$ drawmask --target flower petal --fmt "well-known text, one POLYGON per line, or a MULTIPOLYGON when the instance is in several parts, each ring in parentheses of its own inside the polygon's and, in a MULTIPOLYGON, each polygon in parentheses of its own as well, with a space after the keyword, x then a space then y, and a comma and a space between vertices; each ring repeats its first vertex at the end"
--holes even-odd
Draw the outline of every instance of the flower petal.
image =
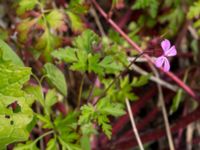
POLYGON ((162 67, 162 66, 164 62, 164 58, 166 57, 163 56, 159 56, 161 57, 156 58, 155 63, 154 61, 155 65, 159 68, 162 67))
POLYGON ((175 46, 172 46, 171 48, 165 51, 164 52, 165 56, 171 57, 169 56, 175 56, 177 53, 175 46))
POLYGON ((165 57, 164 58, 163 68, 166 73, 167 72, 170 70, 170 65, 169 60, 165 57))
POLYGON ((166 39, 161 42, 161 46, 164 52, 166 52, 169 48, 170 50, 170 47, 171 45, 169 40, 166 39))

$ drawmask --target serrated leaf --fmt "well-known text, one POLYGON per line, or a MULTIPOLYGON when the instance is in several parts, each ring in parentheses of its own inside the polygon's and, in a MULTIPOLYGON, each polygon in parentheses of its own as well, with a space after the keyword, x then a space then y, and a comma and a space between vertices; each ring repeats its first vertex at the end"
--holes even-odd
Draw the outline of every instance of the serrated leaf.
POLYGON ((100 55, 98 54, 93 55, 89 54, 88 57, 88 71, 90 72, 94 72, 100 75, 103 75, 104 74, 103 70, 104 72, 103 68, 99 65, 100 58, 100 55))
POLYGON ((6 43, 2 40, 0 38, 0 52, 1 50, 3 54, 2 55, 4 56, 2 56, 4 60, 8 60, 12 61, 12 63, 20 66, 24 66, 23 62, 22 61, 18 55, 6 44, 8 43, 6 43))
POLYGON ((76 145, 71 143, 64 142, 66 141, 64 140, 60 137, 58 138, 63 148, 63 149, 70 150, 80 150, 82 149, 78 146, 80 145, 76 145))
POLYGON ((55 9, 53 10, 47 15, 46 14, 46 19, 51 28, 57 29, 62 27, 64 24, 64 17, 63 13, 58 10, 55 9))
POLYGON ((65 96, 67 95, 67 84, 63 73, 54 65, 50 63, 46 63, 44 67, 46 74, 47 77, 52 84, 65 96))
POLYGON ((83 135, 94 135, 98 133, 96 128, 93 128, 93 123, 89 122, 90 123, 82 124, 81 126, 81 130, 83 135))
POLYGON ((105 72, 110 73, 115 73, 122 70, 124 68, 119 64, 118 64, 115 62, 113 57, 111 56, 107 56, 98 64, 105 69, 105 72))
POLYGON ((140 76, 138 79, 138 77, 134 77, 131 84, 133 87, 139 87, 143 86, 148 83, 150 75, 144 75, 140 76))
POLYGON ((98 102, 96 107, 97 111, 98 111, 105 115, 111 115, 117 117, 121 116, 121 115, 125 114, 124 107, 122 104, 118 103, 114 102, 116 103, 111 103, 109 99, 108 98, 104 98, 100 100, 98 101, 100 102, 98 102))
POLYGON ((76 53, 77 49, 68 47, 66 48, 61 48, 56 51, 54 51, 51 53, 53 57, 54 57, 58 59, 62 60, 68 63, 76 62, 77 60, 76 53))
POLYGON ((64 116, 60 116, 55 119, 54 122, 55 125, 59 132, 60 131, 62 133, 74 131, 77 127, 77 122, 78 114, 75 110, 74 112, 70 112, 66 115, 68 116, 62 117, 64 116))
POLYGON ((76 46, 79 50, 87 52, 87 53, 92 52, 92 49, 95 44, 97 44, 98 40, 99 42, 99 37, 91 30, 85 30, 82 34, 74 39, 73 44, 75 48, 76 46))
POLYGON ((94 107, 90 104, 86 105, 83 105, 81 108, 81 117, 80 115, 78 123, 80 124, 84 124, 90 122, 93 117, 93 116, 95 112, 95 111, 94 107))
POLYGON ((102 115, 98 117, 97 120, 99 125, 101 126, 103 131, 110 140, 111 138, 112 130, 111 132, 112 128, 109 121, 108 117, 106 115, 102 115))
POLYGON ((76 52, 77 57, 77 61, 71 65, 73 66, 70 67, 70 69, 80 71, 86 71, 87 69, 87 59, 88 55, 87 57, 87 52, 79 50, 76 52))
POLYGON ((22 14, 27 11, 32 10, 38 2, 38 0, 20 0, 19 5, 17 9, 17 14, 21 15, 22 14))

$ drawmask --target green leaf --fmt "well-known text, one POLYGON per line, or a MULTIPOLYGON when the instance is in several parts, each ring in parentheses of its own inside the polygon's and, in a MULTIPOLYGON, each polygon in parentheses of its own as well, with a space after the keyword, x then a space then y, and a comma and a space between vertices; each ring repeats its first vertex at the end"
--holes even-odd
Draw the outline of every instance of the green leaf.
POLYGON ((72 12, 68 11, 66 12, 70 20, 72 30, 76 32, 78 31, 82 31, 84 29, 84 25, 81 20, 79 16, 72 12))
POLYGON ((47 146, 46 150, 57 150, 58 149, 56 145, 57 142, 56 139, 50 139, 47 144, 47 146))
POLYGON ((172 114, 177 111, 178 108, 181 102, 182 98, 183 90, 181 89, 179 89, 177 93, 173 99, 171 108, 170 109, 170 114, 172 114))
POLYGON ((19 144, 13 148, 15 149, 13 150, 39 150, 39 148, 37 148, 36 143, 31 141, 27 141, 26 144, 19 144))
POLYGON ((68 47, 66 48, 61 48, 56 51, 54 51, 51 53, 53 57, 54 57, 58 59, 62 60, 68 63, 72 63, 77 61, 76 53, 77 49, 72 48, 68 47))
POLYGON ((98 123, 102 128, 103 131, 110 140, 111 138, 112 130, 111 132, 112 128, 112 125, 111 127, 110 122, 107 116, 106 115, 102 115, 97 118, 98 122, 98 123))
POLYGON ((19 5, 17 9, 17 14, 21 15, 22 14, 27 11, 32 10, 38 2, 38 0, 20 0, 19 5))
POLYGON ((18 55, 7 45, 4 41, 0 39, 0 52, 1 50, 3 54, 3 58, 4 60, 8 60, 12 61, 12 63, 20 66, 24 66, 23 62, 22 61, 18 55))
POLYGON ((120 89, 119 93, 117 89, 116 94, 118 100, 123 101, 127 98, 130 100, 137 100, 138 98, 133 92, 133 90, 132 92, 133 87, 129 81, 129 77, 127 75, 125 78, 120 80, 120 89))
POLYGON ((94 133, 96 132, 90 129, 85 129, 91 126, 91 122, 98 122, 98 125, 102 127, 103 132, 109 137, 107 138, 111 138, 111 130, 112 128, 110 124, 109 124, 110 122, 108 118, 109 115, 113 116, 118 117, 124 114, 125 114, 124 108, 122 104, 118 103, 111 103, 109 99, 107 98, 106 98, 99 100, 95 108, 91 104, 85 105, 84 104, 81 108, 81 115, 80 115, 78 123, 82 126, 82 130, 83 134, 87 134, 88 135, 92 133, 94 133))
POLYGON ((29 135, 27 128, 28 124, 32 121, 33 117, 33 113, 31 107, 30 109, 28 100, 29 102, 28 96, 22 89, 23 84, 27 82, 29 80, 31 72, 31 69, 27 67, 23 67, 17 66, 11 63, 12 62, 8 62, 1 60, 0 61, 0 121, 1 119, 0 126, 0 147, 2 148, 9 144, 14 142, 27 140, 29 135), (17 107, 17 109, 13 109, 9 106, 13 103, 16 103, 17 107))
POLYGON ((39 101, 42 106, 44 107, 44 96, 42 90, 40 86, 29 86, 24 89, 24 90, 29 94, 33 96, 35 100, 39 101))
POLYGON ((122 104, 118 103, 112 103, 108 100, 110 99, 105 98, 103 99, 101 99, 97 104, 97 111, 101 112, 103 114, 107 115, 111 115, 117 117, 121 116, 125 114, 124 107, 122 104))
POLYGON ((80 138, 78 133, 75 132, 75 131, 77 128, 77 117, 78 113, 76 111, 68 113, 66 117, 64 117, 60 116, 56 118, 54 122, 55 126, 55 127, 60 135, 59 138, 59 140, 61 144, 63 149, 72 150, 79 150, 80 148, 79 144, 76 141, 80 138))
POLYGON ((164 30, 163 32, 166 33, 170 33, 171 35, 175 35, 177 32, 180 26, 181 26, 184 19, 184 12, 182 8, 180 7, 175 7, 177 8, 173 9, 169 12, 168 12, 165 14, 161 16, 160 15, 158 19, 161 24, 165 24, 168 23, 168 24, 164 30))
POLYGON ((46 95, 45 100, 45 106, 49 108, 53 106, 57 101, 57 95, 55 90, 53 89, 54 90, 49 90, 46 95))
POLYGON ((80 124, 84 124, 90 122, 93 117, 95 112, 95 108, 90 104, 86 105, 83 105, 81 108, 81 115, 78 122, 80 124))
POLYGON ((103 68, 99 65, 100 58, 100 55, 98 54, 94 54, 96 55, 89 54, 88 57, 88 71, 91 72, 93 71, 94 72, 100 75, 103 75, 104 74, 103 70, 104 72, 103 68))
POLYGON ((56 128, 59 132, 59 133, 63 135, 64 134, 66 134, 74 132, 74 129, 75 131, 77 127, 77 123, 78 113, 74 111, 75 112, 70 112, 66 115, 68 116, 62 117, 64 116, 58 116, 54 121, 55 126, 56 128))
POLYGON ((63 148, 61 149, 66 150, 64 149, 69 150, 81 150, 81 147, 80 149, 79 145, 68 143, 60 137, 58 137, 59 140, 63 148))
POLYGON ((51 60, 50 54, 52 50, 60 44, 60 40, 59 37, 56 36, 49 31, 50 30, 46 28, 43 34, 37 39, 37 43, 34 48, 38 50, 39 51, 43 51, 43 54, 46 60, 51 60))
POLYGON ((54 89, 52 90, 48 90, 48 91, 45 98, 45 110, 47 110, 47 113, 50 114, 51 107, 58 101, 58 98, 55 90, 54 89))
POLYGON ((98 133, 96 128, 93 127, 93 123, 91 122, 84 124, 81 125, 81 131, 83 135, 89 135, 87 136, 92 135, 96 135, 98 133))
POLYGON ((78 15, 84 14, 87 13, 88 9, 87 5, 84 5, 84 0, 70 0, 69 7, 69 11, 74 13, 78 15))
MULTIPOLYGON (((170 108, 170 114, 172 114, 177 111, 178 108, 183 98, 183 90, 181 89, 179 89, 176 94, 174 98, 173 99, 172 106, 170 108)), ((188 77, 188 71, 186 71, 183 79, 183 82, 187 82, 186 81, 188 77)))
POLYGON ((47 77, 52 84, 65 96, 67 95, 67 86, 65 78, 63 73, 54 65, 50 63, 46 63, 44 66, 44 67, 46 74, 47 77))
POLYGON ((119 64, 118 64, 115 62, 113 57, 111 56, 106 56, 99 64, 100 66, 104 68, 106 73, 115 73, 122 70, 124 68, 119 64))
POLYGON ((87 52, 79 50, 77 52, 77 62, 73 63, 71 67, 70 68, 70 69, 80 71, 86 71, 87 69, 87 59, 88 55, 87 57, 87 52))
POLYGON ((49 116, 45 115, 45 116, 38 114, 36 114, 36 117, 43 122, 43 128, 53 129, 53 125, 52 124, 49 116))
POLYGON ((132 7, 133 10, 142 9, 147 9, 149 12, 151 17, 154 18, 157 16, 158 8, 159 4, 157 0, 136 0, 136 1, 132 7))
POLYGON ((81 146, 83 150, 91 150, 90 141, 90 137, 86 135, 83 135, 81 138, 80 143, 81 141, 81 146))
POLYGON ((189 8, 189 11, 187 15, 188 18, 191 19, 199 17, 200 13, 200 8, 199 10, 200 6, 200 0, 196 1, 195 1, 193 5, 189 8))
POLYGON ((133 87, 140 87, 146 85, 148 83, 150 75, 144 75, 140 76, 138 79, 138 77, 134 77, 131 84, 133 87))
POLYGON ((93 46, 99 41, 99 37, 91 30, 85 30, 82 34, 74 39, 73 44, 75 48, 76 46, 79 50, 84 51, 90 53, 88 52, 92 52, 93 46))
POLYGON ((7 30, 0 27, 0 31, 1 35, 0 33, 0 39, 3 40, 7 40, 9 37, 9 31, 7 31, 7 30))
POLYGON ((55 9, 53 10, 47 15, 46 14, 46 19, 51 28, 57 29, 62 27, 64 24, 64 17, 63 13, 58 10, 55 9))

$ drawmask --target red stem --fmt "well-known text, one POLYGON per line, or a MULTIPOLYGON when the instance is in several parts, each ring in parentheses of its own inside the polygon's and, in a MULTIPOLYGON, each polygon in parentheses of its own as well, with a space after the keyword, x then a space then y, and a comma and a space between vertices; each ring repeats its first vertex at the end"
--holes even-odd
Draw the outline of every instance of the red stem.
MULTIPOLYGON (((99 12, 107 21, 119 34, 120 32, 120 34, 134 49, 140 53, 144 52, 143 51, 136 43, 132 41, 126 33, 122 31, 116 23, 110 18, 108 16, 95 0, 91 0, 94 5, 99 12)), ((166 75, 172 79, 182 88, 191 96, 195 99, 197 99, 196 95, 193 90, 189 87, 177 77, 177 76, 170 72, 165 72, 161 67, 160 70, 164 72, 166 75)), ((145 54, 143 56, 147 59, 149 63, 153 63, 153 61, 149 55, 145 54)))

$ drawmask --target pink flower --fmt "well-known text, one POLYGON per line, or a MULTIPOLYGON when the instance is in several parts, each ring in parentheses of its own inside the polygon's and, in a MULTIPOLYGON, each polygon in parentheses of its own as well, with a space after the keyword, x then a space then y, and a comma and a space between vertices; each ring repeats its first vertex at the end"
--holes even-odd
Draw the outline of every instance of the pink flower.
POLYGON ((163 50, 163 53, 160 57, 156 58, 155 63, 155 65, 159 68, 163 68, 164 71, 168 72, 170 69, 170 65, 169 61, 167 57, 175 56, 177 53, 176 49, 174 45, 171 47, 170 41, 166 39, 161 42, 161 46, 163 50))

